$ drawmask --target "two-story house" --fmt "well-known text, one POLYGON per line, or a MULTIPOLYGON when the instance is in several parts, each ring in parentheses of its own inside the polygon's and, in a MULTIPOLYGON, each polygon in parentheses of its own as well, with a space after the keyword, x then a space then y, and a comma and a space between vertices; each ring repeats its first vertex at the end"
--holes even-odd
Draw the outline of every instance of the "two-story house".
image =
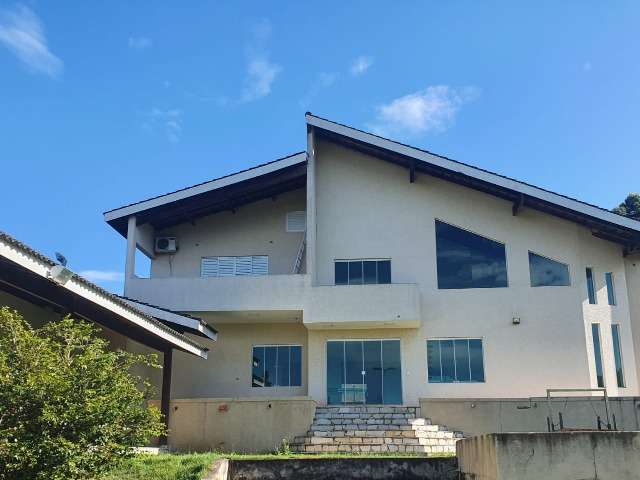
MULTIPOLYGON (((640 320, 640 261, 636 253, 640 242, 640 222, 522 182, 307 114, 307 150, 214 180, 106 212, 105 220, 127 240, 125 297, 200 318, 218 329, 218 341, 211 345, 207 361, 180 354, 174 355, 172 394, 177 406, 202 399, 231 398, 275 400, 309 398, 319 405, 418 405, 421 399, 524 398, 545 395, 548 388, 605 388, 610 396, 639 396, 637 357, 640 333, 631 327, 640 320), (136 248, 151 259, 150 279, 134 276, 136 248)), ((192 414, 193 428, 209 421, 203 412, 192 414)), ((228 408, 219 403, 215 415, 228 408)))

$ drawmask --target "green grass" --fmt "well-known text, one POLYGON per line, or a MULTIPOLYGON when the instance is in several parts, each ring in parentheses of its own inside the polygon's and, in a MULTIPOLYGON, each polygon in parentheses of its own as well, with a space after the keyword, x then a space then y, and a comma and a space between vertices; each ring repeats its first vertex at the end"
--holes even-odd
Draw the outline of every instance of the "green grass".
MULTIPOLYGON (((326 454, 254 454, 220 453, 210 453, 172 454, 149 455, 141 454, 127 460, 105 477, 104 480, 200 480, 205 474, 213 460, 223 458, 238 460, 269 460, 302 458, 306 459, 321 458, 383 458, 416 457, 416 454, 398 453, 393 454, 389 453, 350 454, 346 453, 326 454)), ((440 454, 436 456, 451 456, 446 454, 440 454)))

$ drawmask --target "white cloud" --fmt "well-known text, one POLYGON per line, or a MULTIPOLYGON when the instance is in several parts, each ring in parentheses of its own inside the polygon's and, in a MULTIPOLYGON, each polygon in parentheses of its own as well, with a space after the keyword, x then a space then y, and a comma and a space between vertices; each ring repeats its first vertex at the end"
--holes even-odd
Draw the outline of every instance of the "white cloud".
POLYGON ((334 85, 340 77, 339 73, 333 72, 321 72, 316 78, 308 91, 299 102, 300 106, 304 108, 307 108, 322 89, 328 88, 334 85))
POLYGON ((91 281, 96 282, 104 281, 105 282, 120 282, 124 280, 124 274, 121 272, 113 271, 91 270, 85 270, 80 272, 79 271, 79 275, 91 281))
POLYGON ((444 85, 429 86, 423 90, 397 98, 388 103, 376 107, 376 119, 369 125, 375 132, 381 135, 413 135, 444 131, 452 125, 458 112, 463 105, 477 97, 479 90, 474 87, 467 87, 459 89, 444 85))
POLYGON ((42 23, 32 10, 23 5, 18 5, 13 9, 0 9, 0 43, 4 44, 11 52, 33 72, 44 74, 54 78, 61 74, 64 66, 62 60, 49 51, 42 23))
POLYGON ((373 58, 369 56, 360 56, 354 60, 350 68, 351 75, 358 76, 364 74, 373 64, 373 58))
POLYGON ((282 70, 282 67, 269 59, 269 54, 266 48, 266 44, 270 38, 272 33, 272 27, 269 20, 264 19, 255 24, 251 30, 251 39, 246 48, 247 63, 244 83, 244 87, 241 100, 244 102, 250 102, 265 97, 271 93, 272 86, 277 77, 282 70))
POLYGON ((129 37, 128 42, 129 47, 135 50, 141 51, 151 47, 153 42, 150 38, 142 36, 138 37, 129 37))
POLYGON ((142 125, 146 130, 153 131, 162 130, 169 141, 173 143, 176 143, 180 141, 182 130, 182 111, 178 109, 171 109, 165 110, 158 108, 153 108, 152 110, 145 114, 147 120, 142 125))

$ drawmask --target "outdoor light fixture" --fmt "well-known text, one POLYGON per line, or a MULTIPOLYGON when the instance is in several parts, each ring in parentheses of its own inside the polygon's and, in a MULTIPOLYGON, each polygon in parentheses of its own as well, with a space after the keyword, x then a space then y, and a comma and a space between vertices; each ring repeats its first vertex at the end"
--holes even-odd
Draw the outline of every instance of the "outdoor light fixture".
POLYGON ((512 319, 512 323, 515 325, 519 325, 521 322, 521 321, 520 317, 513 317, 512 319))

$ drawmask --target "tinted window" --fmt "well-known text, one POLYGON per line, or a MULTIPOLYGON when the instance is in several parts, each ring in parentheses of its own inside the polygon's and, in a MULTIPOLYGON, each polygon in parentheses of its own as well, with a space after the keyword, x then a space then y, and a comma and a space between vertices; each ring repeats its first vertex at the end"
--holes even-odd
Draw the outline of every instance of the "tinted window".
POLYGON ((391 260, 341 260, 335 262, 335 285, 360 284, 386 284, 391 283, 391 260))
POLYGON ((365 284, 373 284, 377 283, 377 261, 363 261, 363 276, 365 284))
POLYGON ((253 365, 252 372, 252 387, 264 387, 264 347, 253 347, 253 357, 252 361, 253 365))
POLYGON ((436 241, 438 289, 487 288, 507 287, 507 273, 505 249, 505 245, 497 242, 436 220, 436 241))
POLYGON ((605 278, 607 290, 608 300, 608 304, 614 306, 612 305, 616 305, 615 291, 614 288, 613 274, 610 272, 606 273, 605 274, 605 278))
POLYGON ((378 279, 377 283, 382 284, 387 284, 391 283, 391 260, 382 260, 377 262, 377 267, 378 279))
POLYGON ((349 261, 349 284, 362 284, 362 261, 349 261))
POLYGON ((591 268, 587 267, 586 270, 586 278, 588 294, 588 299, 590 304, 596 304, 595 289, 594 281, 593 272, 591 268))
POLYGON ((301 346, 254 346, 252 360, 252 387, 293 386, 301 386, 301 346))
POLYGON ((529 252, 530 279, 532 287, 543 286, 570 286, 569 269, 567 265, 533 253, 529 252))
POLYGON ((290 346, 290 360, 291 364, 290 379, 290 386, 301 386, 302 359, 301 356, 301 346, 290 346))
POLYGON ((433 383, 474 382, 484 382, 484 371, 482 349, 482 339, 445 339, 441 340, 427 340, 427 356, 428 380, 433 383))
POLYGON ((335 285, 344 285, 348 284, 348 262, 335 262, 335 285))
POLYGON ((621 351, 619 325, 615 324, 611 324, 612 331, 612 335, 614 354, 615 365, 616 369, 617 385, 621 388, 625 387, 625 383, 624 376, 621 351))
POLYGON ((603 388, 604 386, 604 380, 602 362, 601 346, 600 337, 600 330, 598 324, 592 324, 592 334, 594 350, 595 368, 596 369, 597 385, 598 387, 603 388))

